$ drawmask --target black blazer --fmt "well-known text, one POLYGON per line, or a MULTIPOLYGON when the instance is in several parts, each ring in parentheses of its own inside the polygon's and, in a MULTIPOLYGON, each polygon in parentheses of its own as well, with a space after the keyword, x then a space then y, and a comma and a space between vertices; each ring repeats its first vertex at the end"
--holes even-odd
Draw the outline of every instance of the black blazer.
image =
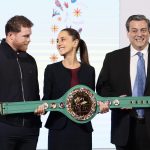
MULTIPOLYGON (((44 100, 49 99, 54 100, 59 98, 63 96, 70 88, 71 78, 71 74, 70 70, 64 67, 61 61, 47 66, 45 70, 44 81, 44 96, 43 98, 44 100)), ((79 83, 88 86, 94 90, 95 90, 95 70, 92 66, 81 63, 81 65, 80 69, 78 73, 79 83)), ((69 119, 66 116, 59 112, 51 112, 47 120, 45 127, 51 129, 63 129, 69 119)), ((89 123, 82 124, 78 124, 79 127, 88 132, 92 132, 93 131, 92 127, 91 122, 87 122, 89 123)))
MULTIPOLYGON (((132 94, 130 76, 130 46, 122 49, 111 52, 106 55, 103 65, 102 69, 99 75, 96 87, 97 92, 99 95, 107 97, 112 96, 117 96, 124 95, 131 96, 132 94)), ((130 117, 134 110, 130 110, 112 109, 111 118, 111 141, 113 144, 123 146, 127 144, 128 137, 129 135, 129 131, 130 117)), ((147 72, 146 87, 144 95, 150 95, 150 53, 148 53, 148 67, 147 72)), ((145 117, 147 124, 147 133, 148 131, 150 136, 150 109, 145 109, 145 117)), ((150 47, 149 50, 147 51, 150 51, 150 47)))

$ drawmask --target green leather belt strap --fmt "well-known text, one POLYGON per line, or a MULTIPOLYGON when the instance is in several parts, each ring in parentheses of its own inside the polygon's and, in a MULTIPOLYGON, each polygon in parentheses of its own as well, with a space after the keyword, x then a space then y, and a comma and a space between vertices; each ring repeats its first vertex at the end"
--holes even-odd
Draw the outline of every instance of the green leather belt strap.
POLYGON ((34 112, 37 107, 42 104, 43 104, 47 112, 48 111, 58 111, 62 113, 68 117, 68 118, 77 123, 85 123, 91 120, 100 110, 99 111, 99 106, 97 105, 97 101, 104 101, 102 102, 109 101, 110 103, 110 107, 111 109, 116 108, 131 108, 136 107, 134 108, 142 107, 142 108, 146 107, 150 107, 150 96, 136 97, 102 97, 96 94, 93 90, 86 86, 82 85, 76 85, 69 90, 60 98, 56 100, 46 100, 38 101, 18 102, 4 102, 0 103, 0 114, 3 115, 17 113, 21 113, 34 112))

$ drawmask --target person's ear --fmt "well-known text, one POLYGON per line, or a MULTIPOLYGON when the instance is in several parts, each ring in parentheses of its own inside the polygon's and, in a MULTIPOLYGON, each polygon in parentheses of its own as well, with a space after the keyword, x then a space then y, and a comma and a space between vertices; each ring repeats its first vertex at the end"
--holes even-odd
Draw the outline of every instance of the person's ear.
POLYGON ((77 38, 75 41, 75 47, 77 47, 79 43, 79 40, 77 38))
POLYGON ((14 33, 13 32, 9 32, 7 35, 7 37, 11 40, 15 39, 14 38, 14 33))

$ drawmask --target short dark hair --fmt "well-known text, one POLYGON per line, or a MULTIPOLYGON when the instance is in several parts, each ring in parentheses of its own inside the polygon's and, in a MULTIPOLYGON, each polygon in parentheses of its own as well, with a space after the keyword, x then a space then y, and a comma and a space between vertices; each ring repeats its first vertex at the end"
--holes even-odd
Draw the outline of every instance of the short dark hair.
POLYGON ((146 16, 138 14, 139 15, 133 15, 128 18, 126 22, 126 28, 129 33, 129 25, 131 21, 140 21, 144 20, 147 24, 149 30, 150 28, 150 21, 147 17, 146 19, 146 16))
POLYGON ((29 27, 29 28, 33 26, 33 24, 29 19, 24 16, 21 16, 17 15, 9 19, 5 26, 5 32, 6 36, 9 32, 20 32, 21 31, 21 27, 29 27))

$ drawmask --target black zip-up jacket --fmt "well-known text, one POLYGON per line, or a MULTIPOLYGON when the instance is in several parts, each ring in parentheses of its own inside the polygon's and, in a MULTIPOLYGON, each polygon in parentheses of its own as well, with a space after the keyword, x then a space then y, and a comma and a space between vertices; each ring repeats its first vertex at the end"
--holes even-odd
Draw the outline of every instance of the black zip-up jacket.
MULTIPOLYGON (((25 52, 16 52, 6 43, 5 39, 3 39, 0 45, 0 102, 8 102, 25 101, 29 101, 40 100, 38 79, 37 66, 34 58, 27 53, 25 52)), ((20 114, 13 114, 4 116, 0 116, 0 121, 10 124, 18 126, 37 127, 41 127, 41 124, 40 117, 36 115, 33 113, 28 113, 24 114, 22 113, 20 114)))

